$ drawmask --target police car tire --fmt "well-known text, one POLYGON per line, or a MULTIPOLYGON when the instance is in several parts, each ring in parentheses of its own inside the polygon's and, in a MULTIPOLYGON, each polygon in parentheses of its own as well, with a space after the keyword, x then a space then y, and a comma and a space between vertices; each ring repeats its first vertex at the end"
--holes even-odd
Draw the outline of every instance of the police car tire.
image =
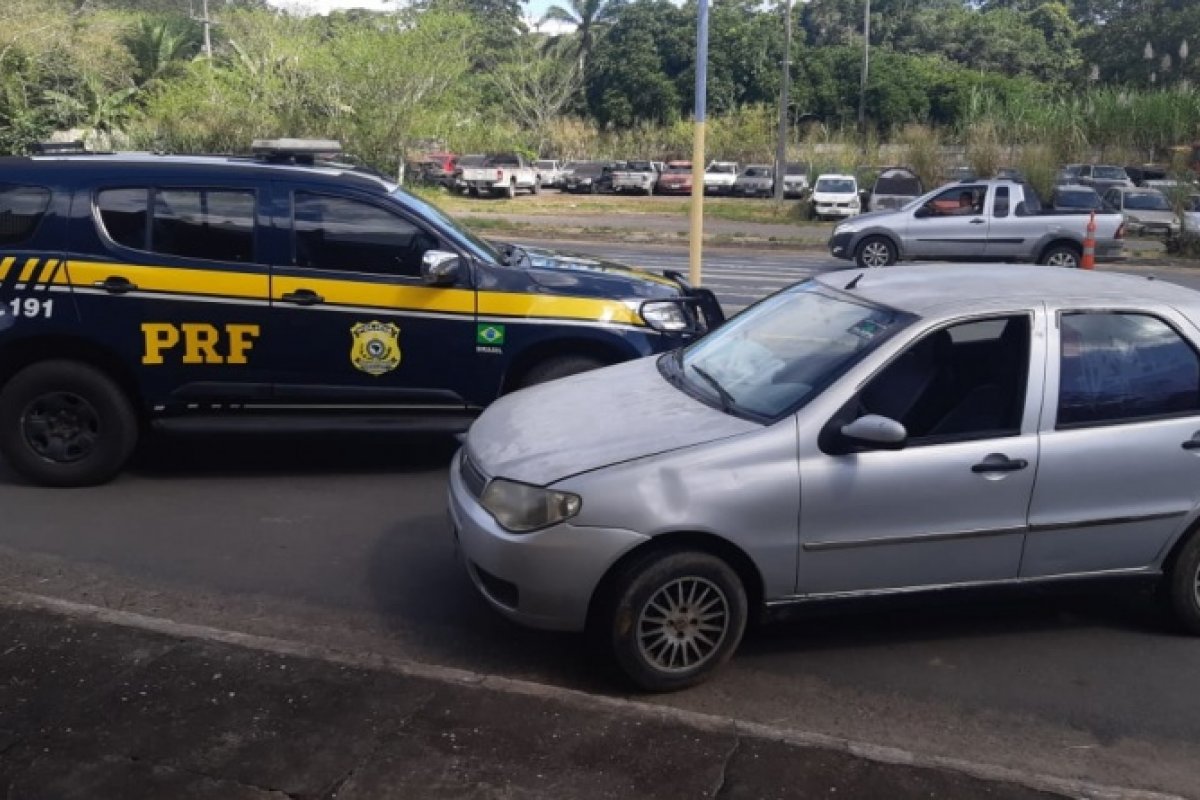
POLYGON ((86 364, 68 360, 50 360, 29 365, 12 377, 0 392, 0 454, 11 469, 29 481, 41 485, 67 487, 96 485, 109 481, 122 469, 136 445, 138 434, 138 419, 128 398, 120 387, 101 371, 86 364), (56 463, 40 456, 28 443, 22 430, 22 417, 29 404, 39 397, 52 392, 70 392, 87 401, 99 417, 99 433, 91 453, 72 463, 56 463))
MULTIPOLYGON (((607 640, 609 651, 624 676, 641 689, 653 692, 677 691, 703 682, 730 659, 740 643, 748 622, 748 601, 744 585, 735 570, 724 560, 710 553, 692 550, 668 550, 649 553, 626 564, 615 577, 612 591, 595 632, 607 640), (720 616, 710 617, 710 624, 719 625, 721 631, 708 630, 707 635, 718 639, 710 649, 701 641, 696 646, 704 649, 704 659, 690 667, 683 663, 676 669, 667 669, 653 660, 654 642, 647 648, 639 639, 654 631, 640 625, 643 614, 654 614, 652 603, 674 595, 672 589, 681 586, 686 591, 698 585, 704 587, 694 597, 706 597, 706 611, 717 610, 720 616)), ((696 608, 682 606, 670 610, 699 616, 696 608)))
POLYGON ((588 356, 574 355, 554 357, 535 365, 522 377, 519 383, 519 388, 524 388, 603 367, 606 363, 588 356))

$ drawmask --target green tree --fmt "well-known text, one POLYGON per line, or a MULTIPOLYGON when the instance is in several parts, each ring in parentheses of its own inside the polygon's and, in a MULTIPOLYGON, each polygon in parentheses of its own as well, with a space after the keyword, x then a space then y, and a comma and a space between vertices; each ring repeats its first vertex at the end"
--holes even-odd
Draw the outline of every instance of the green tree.
POLYGON ((615 19, 618 0, 568 0, 568 6, 554 5, 549 7, 543 18, 543 22, 554 21, 574 26, 575 30, 573 34, 576 44, 576 55, 581 71, 585 71, 588 59, 603 28, 615 19))

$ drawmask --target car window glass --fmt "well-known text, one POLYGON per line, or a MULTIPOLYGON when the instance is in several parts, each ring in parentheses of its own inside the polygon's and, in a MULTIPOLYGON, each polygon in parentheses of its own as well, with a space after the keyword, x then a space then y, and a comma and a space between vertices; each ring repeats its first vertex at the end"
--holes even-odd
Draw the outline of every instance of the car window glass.
POLYGON ((983 205, 987 190, 985 186, 960 185, 944 191, 936 195, 924 205, 929 210, 933 216, 967 216, 981 214, 983 210, 983 205))
POLYGON ((438 243, 434 237, 398 216, 369 204, 345 198, 297 192, 294 196, 294 255, 296 266, 324 269, 374 273, 416 277, 420 275, 422 257, 427 250, 436 249, 438 243))
POLYGON ((1009 188, 1004 186, 996 188, 993 210, 993 216, 1001 218, 1008 216, 1010 208, 1009 201, 1009 188))
POLYGON ((763 301, 687 349, 682 359, 684 378, 704 396, 713 395, 713 380, 725 390, 738 409, 763 418, 774 418, 806 402, 846 368, 910 322, 906 314, 888 308, 862 303, 833 293, 812 281, 763 301))
POLYGON ((1029 365, 1031 321, 1027 314, 960 323, 924 336, 872 378, 859 395, 859 415, 877 414, 904 424, 912 445, 1019 434, 1029 365))
POLYGON ((1096 312, 1063 314, 1061 322, 1061 364, 1057 424, 1063 426, 1111 423, 1134 419, 1192 412, 1200 410, 1200 362, 1195 351, 1174 329, 1158 318, 1142 314, 1096 312))
POLYGON ((149 189, 144 188, 107 189, 98 193, 96 202, 103 228, 112 241, 126 247, 142 250, 148 250, 149 189))
POLYGON ((0 246, 17 244, 31 237, 40 223, 48 207, 51 193, 44 187, 0 185, 0 246))
POLYGON ((155 198, 150 247, 153 252, 190 258, 243 263, 254 260, 255 198, 254 192, 220 189, 160 189, 155 192, 155 198))

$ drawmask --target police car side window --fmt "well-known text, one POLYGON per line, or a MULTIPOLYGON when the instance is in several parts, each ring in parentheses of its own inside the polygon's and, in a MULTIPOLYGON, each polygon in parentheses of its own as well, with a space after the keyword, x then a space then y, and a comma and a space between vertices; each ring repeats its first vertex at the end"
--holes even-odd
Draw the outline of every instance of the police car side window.
POLYGON ((148 198, 149 190, 145 188, 104 190, 98 193, 97 206, 103 226, 109 237, 116 243, 133 249, 146 250, 148 239, 148 198))
POLYGON ((114 242, 128 248, 188 258, 240 263, 254 261, 255 194, 251 191, 199 188, 173 189, 122 188, 103 190, 97 194, 97 207, 104 230, 114 242))
POLYGON ((44 215, 50 201, 50 192, 43 187, 26 186, 0 185, 0 246, 17 244, 31 237, 44 215))
POLYGON ((439 245, 434 237, 401 217, 369 204, 345 198, 297 191, 294 195, 293 235, 294 239, 294 259, 297 266, 319 269, 419 277, 423 253, 439 245))
POLYGON ((253 192, 218 189, 161 189, 156 191, 151 236, 151 247, 154 252, 190 258, 243 263, 253 261, 255 210, 255 196, 253 192))

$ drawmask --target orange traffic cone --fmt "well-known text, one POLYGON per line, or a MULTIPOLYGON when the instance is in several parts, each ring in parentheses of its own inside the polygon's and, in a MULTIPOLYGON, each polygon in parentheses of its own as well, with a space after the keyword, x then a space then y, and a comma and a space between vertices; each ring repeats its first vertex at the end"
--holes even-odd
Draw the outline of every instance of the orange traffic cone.
POLYGON ((1087 270, 1094 270, 1095 266, 1095 234, 1096 230, 1095 211, 1093 210, 1086 228, 1086 234, 1083 247, 1083 253, 1080 268, 1087 270))

